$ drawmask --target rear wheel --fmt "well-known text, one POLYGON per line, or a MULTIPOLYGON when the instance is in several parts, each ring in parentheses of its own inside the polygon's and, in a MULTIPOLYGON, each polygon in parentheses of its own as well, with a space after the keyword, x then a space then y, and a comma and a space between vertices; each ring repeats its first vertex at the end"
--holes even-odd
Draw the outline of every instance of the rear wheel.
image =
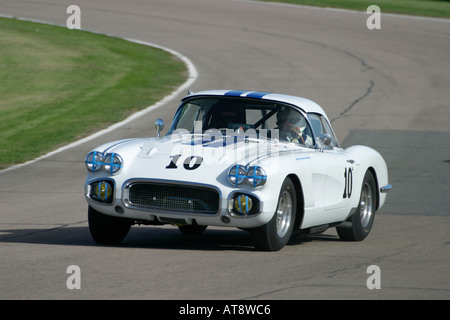
POLYGON ((95 241, 100 244, 109 245, 119 244, 126 236, 128 233, 132 224, 130 220, 118 217, 109 216, 101 213, 89 206, 88 211, 88 215, 89 229, 92 236, 95 241))
POLYGON ((376 185, 375 180, 371 172, 367 171, 366 175, 365 175, 361 191, 360 201, 356 211, 347 221, 351 223, 346 226, 340 227, 336 227, 337 232, 341 240, 350 241, 360 241, 365 239, 371 231, 373 225, 376 209, 376 185))
POLYGON ((257 249, 268 251, 277 251, 284 247, 288 242, 292 234, 294 226, 296 210, 297 205, 296 200, 295 188, 292 182, 289 178, 286 178, 281 188, 277 208, 273 218, 266 224, 260 227, 254 228, 250 230, 252 239, 257 249))

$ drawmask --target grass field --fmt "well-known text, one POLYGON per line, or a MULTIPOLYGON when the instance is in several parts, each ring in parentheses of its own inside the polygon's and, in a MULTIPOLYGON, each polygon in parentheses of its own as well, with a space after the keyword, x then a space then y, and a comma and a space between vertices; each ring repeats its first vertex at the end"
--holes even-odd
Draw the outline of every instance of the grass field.
POLYGON ((164 51, 133 43, 120 39, 67 28, 4 18, 0 19, 0 169, 35 158, 71 141, 81 138, 121 120, 136 111, 152 104, 168 94, 186 80, 186 66, 164 51))
POLYGON ((386 12, 412 15, 436 17, 443 17, 450 18, 450 0, 260 0, 258 1, 279 2, 315 6, 350 9, 365 12, 369 5, 376 5, 380 7, 381 13, 386 12))

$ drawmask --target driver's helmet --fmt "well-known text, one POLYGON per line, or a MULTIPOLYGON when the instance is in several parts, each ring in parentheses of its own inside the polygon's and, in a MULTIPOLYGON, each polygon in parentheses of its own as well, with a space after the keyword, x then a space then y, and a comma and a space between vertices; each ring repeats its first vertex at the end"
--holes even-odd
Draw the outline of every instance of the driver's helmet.
POLYGON ((291 126, 295 126, 299 127, 304 126, 303 120, 304 122, 304 120, 300 113, 292 109, 287 108, 283 110, 282 110, 277 113, 277 125, 278 125, 282 122, 287 121, 288 125, 291 126))

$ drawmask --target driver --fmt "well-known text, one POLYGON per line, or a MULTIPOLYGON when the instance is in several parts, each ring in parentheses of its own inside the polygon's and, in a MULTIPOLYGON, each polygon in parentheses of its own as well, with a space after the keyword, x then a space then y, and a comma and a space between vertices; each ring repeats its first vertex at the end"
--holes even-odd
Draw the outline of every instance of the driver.
POLYGON ((282 110, 277 113, 277 125, 279 130, 279 134, 280 140, 308 145, 308 146, 312 144, 312 140, 311 136, 309 132, 309 128, 303 116, 299 113, 293 110, 287 108, 282 110))

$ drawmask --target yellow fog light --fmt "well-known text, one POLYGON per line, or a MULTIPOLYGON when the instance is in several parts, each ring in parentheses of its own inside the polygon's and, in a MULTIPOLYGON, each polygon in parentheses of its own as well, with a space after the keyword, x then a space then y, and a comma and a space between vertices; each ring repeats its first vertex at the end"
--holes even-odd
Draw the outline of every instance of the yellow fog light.
POLYGON ((113 185, 108 181, 98 181, 100 182, 96 182, 91 185, 91 197, 96 200, 99 201, 107 203, 111 203, 112 201, 113 189, 113 185))
POLYGON ((235 198, 234 203, 234 209, 236 213, 243 214, 248 214, 251 210, 253 206, 253 202, 251 198, 249 196, 245 195, 239 195, 235 198))
POLYGON ((98 194, 100 199, 105 201, 110 198, 112 193, 112 189, 108 182, 102 181, 99 185, 98 190, 98 194))

